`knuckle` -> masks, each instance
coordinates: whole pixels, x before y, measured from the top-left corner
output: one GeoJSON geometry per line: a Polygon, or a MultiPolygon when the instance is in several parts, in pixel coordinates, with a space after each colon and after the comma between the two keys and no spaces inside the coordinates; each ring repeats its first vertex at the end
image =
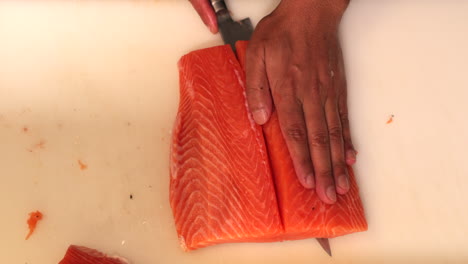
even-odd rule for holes
{"type": "Polygon", "coordinates": [[[333,127],[329,129],[329,136],[331,141],[341,141],[341,140],[343,136],[341,127],[333,127]]]}
{"type": "Polygon", "coordinates": [[[246,96],[249,97],[256,96],[257,94],[261,94],[265,92],[267,90],[265,86],[266,85],[250,84],[252,85],[248,85],[245,90],[246,92],[246,96]]]}
{"type": "Polygon", "coordinates": [[[314,147],[328,147],[330,143],[329,142],[329,137],[328,133],[322,132],[314,132],[316,133],[312,133],[310,137],[309,136],[310,144],[314,147]]]}
{"type": "Polygon", "coordinates": [[[307,67],[304,67],[306,66],[302,64],[304,63],[292,63],[289,67],[288,71],[290,76],[293,76],[293,78],[297,78],[305,75],[307,67]]]}
{"type": "Polygon", "coordinates": [[[319,177],[323,179],[328,179],[332,178],[333,174],[332,170],[331,169],[328,169],[321,171],[316,175],[319,177]]]}
{"type": "Polygon", "coordinates": [[[320,98],[320,97],[324,92],[325,89],[324,88],[320,83],[320,82],[316,77],[312,77],[311,82],[309,82],[307,86],[307,90],[306,94],[312,98],[320,98]]]}
{"type": "Polygon", "coordinates": [[[321,93],[321,86],[319,84],[315,84],[311,86],[310,89],[312,95],[315,96],[319,96],[321,93]]]}
{"type": "Polygon", "coordinates": [[[301,125],[297,124],[292,124],[294,125],[290,125],[285,128],[285,134],[287,139],[291,141],[298,142],[306,142],[307,140],[307,133],[305,128],[301,125]]]}
{"type": "Polygon", "coordinates": [[[310,156],[306,155],[300,155],[295,157],[295,161],[304,169],[304,171],[308,172],[308,174],[313,174],[313,171],[312,164],[310,156]]]}
{"type": "Polygon", "coordinates": [[[287,93],[287,94],[291,94],[292,90],[291,89],[287,89],[288,85],[288,81],[284,79],[277,79],[273,81],[271,85],[272,91],[274,93],[283,95],[287,93]]]}
{"type": "Polygon", "coordinates": [[[320,81],[321,85],[325,87],[329,87],[332,86],[332,79],[330,75],[328,74],[322,74],[322,76],[320,76],[320,81]]]}
{"type": "Polygon", "coordinates": [[[350,137],[345,137],[345,150],[348,150],[346,151],[350,150],[355,151],[355,150],[354,146],[350,137]]]}
{"type": "Polygon", "coordinates": [[[344,160],[339,160],[341,161],[335,161],[333,165],[333,170],[335,173],[336,174],[341,174],[346,171],[346,166],[344,160]]]}
{"type": "Polygon", "coordinates": [[[272,96],[277,100],[278,106],[278,107],[282,108],[283,107],[288,107],[295,106],[298,101],[296,87],[293,85],[286,85],[290,82],[286,81],[278,81],[274,83],[273,82],[272,96]]]}
{"type": "Polygon", "coordinates": [[[350,121],[349,120],[348,113],[343,111],[341,111],[340,114],[341,121],[346,124],[350,121]]]}
{"type": "Polygon", "coordinates": [[[304,72],[304,68],[302,64],[298,63],[295,63],[291,64],[290,68],[290,72],[293,73],[300,73],[304,72]]]}
{"type": "Polygon", "coordinates": [[[268,111],[266,107],[264,105],[260,104],[248,104],[248,109],[250,113],[254,113],[262,111],[262,112],[266,113],[268,111]]]}

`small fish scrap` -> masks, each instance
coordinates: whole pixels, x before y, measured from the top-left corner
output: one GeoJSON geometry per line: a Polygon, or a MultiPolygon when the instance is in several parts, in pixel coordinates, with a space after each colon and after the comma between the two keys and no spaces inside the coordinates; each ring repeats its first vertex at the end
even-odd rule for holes
{"type": "Polygon", "coordinates": [[[387,121],[386,124],[389,124],[393,122],[394,115],[391,115],[387,121]]]}
{"type": "Polygon", "coordinates": [[[87,169],[88,166],[80,160],[78,160],[78,164],[80,168],[80,170],[84,170],[87,169]]]}
{"type": "Polygon", "coordinates": [[[38,221],[42,220],[43,215],[42,214],[40,211],[37,211],[29,213],[29,218],[27,221],[28,226],[29,228],[29,232],[25,239],[26,240],[30,239],[29,238],[33,233],[34,232],[38,221]]]}

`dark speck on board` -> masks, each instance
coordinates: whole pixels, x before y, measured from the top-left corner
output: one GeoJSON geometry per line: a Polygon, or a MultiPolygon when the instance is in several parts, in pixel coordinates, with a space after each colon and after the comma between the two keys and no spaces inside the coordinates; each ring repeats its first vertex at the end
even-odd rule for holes
{"type": "Polygon", "coordinates": [[[133,199],[133,194],[130,194],[130,199],[133,199]]]}

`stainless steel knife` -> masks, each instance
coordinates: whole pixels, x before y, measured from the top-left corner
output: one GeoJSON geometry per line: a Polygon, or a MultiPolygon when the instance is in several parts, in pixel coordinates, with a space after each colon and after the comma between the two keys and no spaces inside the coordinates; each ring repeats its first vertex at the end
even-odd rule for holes
{"type": "Polygon", "coordinates": [[[235,21],[233,20],[225,3],[224,0],[210,0],[217,17],[218,27],[223,39],[224,43],[231,45],[232,49],[236,51],[235,47],[235,43],[240,40],[249,40],[251,36],[253,31],[253,27],[250,19],[246,18],[240,21],[235,21]]]}

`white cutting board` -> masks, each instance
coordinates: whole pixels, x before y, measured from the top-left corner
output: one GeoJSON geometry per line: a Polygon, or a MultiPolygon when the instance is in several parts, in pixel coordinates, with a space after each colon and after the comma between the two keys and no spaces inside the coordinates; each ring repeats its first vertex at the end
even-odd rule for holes
{"type": "MultiPolygon", "coordinates": [[[[69,243],[83,245],[124,256],[136,264],[179,263],[468,263],[468,168],[465,163],[468,149],[468,80],[467,76],[468,46],[468,1],[391,1],[353,0],[343,20],[343,40],[349,83],[349,96],[353,136],[359,155],[356,169],[369,226],[368,232],[332,239],[333,258],[327,257],[314,240],[261,244],[227,244],[186,253],[179,248],[168,200],[168,145],[178,100],[178,74],[176,64],[179,57],[188,51],[221,43],[219,36],[213,36],[204,27],[187,1],[108,1],[0,2],[0,213],[0,263],[51,264],[60,261],[69,243]],[[27,213],[38,209],[45,215],[31,238],[25,242],[27,213]],[[81,171],[77,160],[82,160],[89,168],[81,171]],[[393,123],[385,124],[391,114],[395,115],[393,123]]],[[[230,2],[234,14],[239,18],[250,16],[255,23],[275,6],[277,1],[259,1],[238,0],[230,2]]]]}

